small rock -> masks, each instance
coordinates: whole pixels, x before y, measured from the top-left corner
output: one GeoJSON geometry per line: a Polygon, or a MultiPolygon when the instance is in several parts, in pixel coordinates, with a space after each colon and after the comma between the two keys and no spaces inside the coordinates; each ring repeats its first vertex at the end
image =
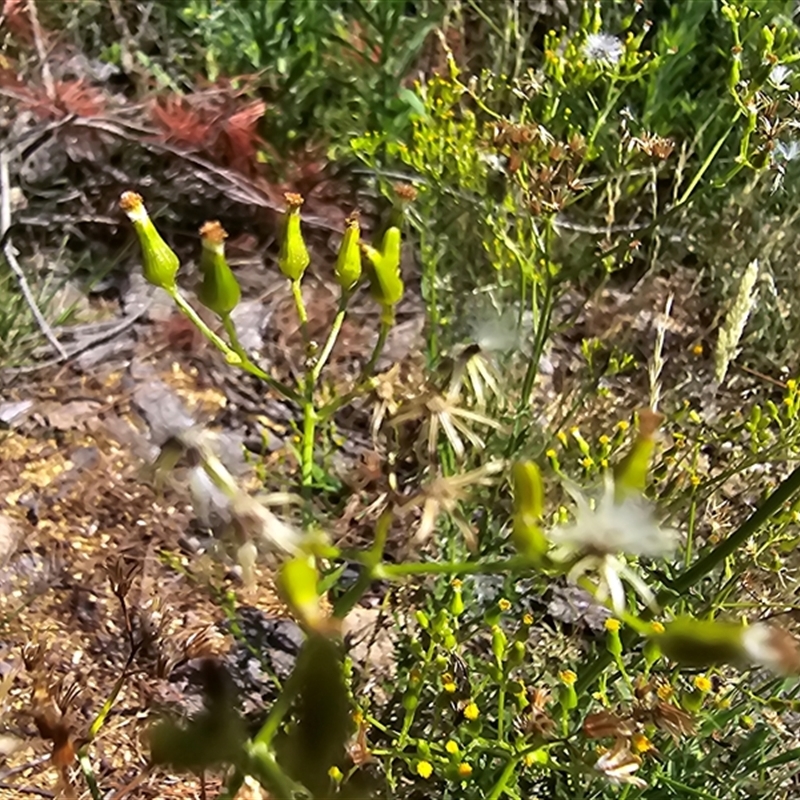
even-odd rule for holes
{"type": "Polygon", "coordinates": [[[19,424],[25,419],[35,404],[32,400],[23,400],[25,401],[7,402],[0,403],[0,427],[5,427],[9,428],[19,424]]]}

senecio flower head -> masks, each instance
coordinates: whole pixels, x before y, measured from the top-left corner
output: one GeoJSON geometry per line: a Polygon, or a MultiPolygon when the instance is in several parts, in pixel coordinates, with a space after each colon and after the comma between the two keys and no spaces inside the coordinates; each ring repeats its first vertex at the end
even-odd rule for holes
{"type": "Polygon", "coordinates": [[[585,58],[590,61],[613,65],[616,65],[622,57],[624,50],[622,42],[616,37],[610,34],[602,32],[588,34],[583,47],[583,53],[585,58]]]}
{"type": "Polygon", "coordinates": [[[589,573],[595,573],[599,579],[596,598],[602,602],[610,598],[613,609],[618,616],[625,611],[625,592],[623,581],[627,582],[648,605],[654,606],[656,600],[651,590],[638,574],[626,564],[625,556],[656,558],[670,556],[679,541],[676,530],[660,526],[653,515],[652,507],[641,494],[635,491],[620,491],[611,474],[606,475],[603,494],[594,500],[573,486],[566,487],[576,504],[575,522],[567,526],[558,526],[549,533],[548,538],[556,547],[551,555],[556,561],[573,562],[566,577],[574,584],[589,573]]]}

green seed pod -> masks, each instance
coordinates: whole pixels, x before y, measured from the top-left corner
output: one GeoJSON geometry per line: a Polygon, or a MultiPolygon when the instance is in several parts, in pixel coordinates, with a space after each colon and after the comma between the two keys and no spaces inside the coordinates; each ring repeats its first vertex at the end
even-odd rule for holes
{"type": "Polygon", "coordinates": [[[360,227],[357,214],[353,214],[347,221],[347,225],[334,268],[336,279],[340,287],[346,291],[352,289],[361,277],[362,269],[360,241],[360,227]]]}
{"type": "Polygon", "coordinates": [[[119,205],[131,221],[138,237],[142,252],[144,277],[150,284],[172,292],[176,287],[176,277],[180,264],[178,257],[161,237],[148,215],[141,196],[133,192],[124,192],[121,197],[119,205]]]}
{"type": "Polygon", "coordinates": [[[204,224],[200,231],[203,248],[200,263],[203,279],[197,297],[203,305],[222,317],[227,317],[240,301],[241,290],[237,281],[225,258],[224,251],[224,240],[227,235],[219,222],[213,221],[204,224]]]}
{"type": "Polygon", "coordinates": [[[310,262],[310,257],[302,235],[300,221],[300,208],[304,202],[301,195],[294,193],[286,193],[284,197],[287,204],[287,210],[285,220],[284,236],[279,255],[278,262],[281,272],[292,281],[299,281],[310,262]]]}

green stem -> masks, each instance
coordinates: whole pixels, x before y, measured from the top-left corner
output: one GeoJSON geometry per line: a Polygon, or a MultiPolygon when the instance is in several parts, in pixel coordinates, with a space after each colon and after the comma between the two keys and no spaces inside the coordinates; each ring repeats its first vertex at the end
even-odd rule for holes
{"type": "Polygon", "coordinates": [[[671,210],[677,209],[686,203],[696,187],[700,182],[706,172],[710,167],[719,151],[726,141],[731,132],[733,131],[738,114],[736,118],[731,124],[727,130],[718,140],[712,148],[701,166],[682,195],[671,208],[671,210]]]}
{"type": "Polygon", "coordinates": [[[335,399],[319,409],[318,415],[321,420],[326,419],[370,388],[369,383],[372,377],[374,370],[383,350],[394,320],[382,318],[378,337],[369,360],[363,369],[354,389],[335,399]]]}
{"type": "Polygon", "coordinates": [[[291,281],[291,289],[300,323],[304,340],[307,345],[309,341],[308,332],[308,319],[307,312],[302,295],[301,281],[299,279],[291,281]]]}
{"type": "Polygon", "coordinates": [[[498,689],[498,738],[501,742],[504,741],[505,727],[505,708],[506,692],[505,687],[506,681],[506,677],[504,674],[502,681],[498,689]]]}
{"type": "MultiPolygon", "coordinates": [[[[271,388],[285,398],[297,403],[301,402],[300,396],[295,392],[274,379],[252,362],[236,340],[239,351],[229,345],[213,331],[209,328],[176,287],[167,292],[180,310],[209,342],[215,346],[225,357],[226,361],[233,366],[237,366],[264,381],[271,388]]],[[[228,326],[223,319],[224,324],[229,336],[228,326]]],[[[228,320],[228,324],[232,327],[232,323],[228,320]]]]}
{"type": "Polygon", "coordinates": [[[310,390],[303,404],[303,428],[301,452],[301,479],[304,495],[308,498],[313,478],[314,449],[316,426],[318,415],[313,400],[313,385],[309,375],[308,384],[310,390]]]}
{"type": "Polygon", "coordinates": [[[759,528],[780,511],[783,506],[793,498],[800,488],[800,467],[797,467],[732,534],[696,562],[694,566],[682,573],[669,587],[672,591],[680,594],[693,586],[712,571],[746,542],[759,528]]]}
{"type": "Polygon", "coordinates": [[[498,800],[505,793],[507,784],[513,775],[518,763],[518,757],[516,758],[511,758],[506,765],[497,782],[490,793],[487,795],[486,800],[498,800]]]}
{"type": "Polygon", "coordinates": [[[515,556],[510,558],[485,562],[416,562],[393,564],[381,564],[374,569],[373,575],[375,579],[385,579],[394,580],[417,575],[444,574],[454,575],[461,574],[490,574],[511,571],[530,570],[532,565],[529,559],[521,556],[515,556]]]}
{"type": "Polygon", "coordinates": [[[316,384],[320,377],[321,373],[331,354],[341,330],[346,314],[346,309],[350,296],[349,291],[343,290],[341,297],[337,314],[334,320],[326,342],[312,370],[311,377],[313,383],[316,384]]]}
{"type": "Polygon", "coordinates": [[[541,304],[534,344],[534,348],[526,372],[523,384],[521,399],[522,408],[527,408],[530,401],[530,396],[538,371],[541,358],[548,336],[553,303],[553,283],[549,274],[545,280],[545,289],[541,304]]]}
{"type": "MultiPolygon", "coordinates": [[[[674,581],[670,582],[668,590],[657,597],[657,603],[662,606],[676,596],[680,596],[694,586],[746,542],[757,530],[780,510],[800,489],[800,467],[797,467],[732,534],[696,562],[694,566],[680,574],[674,581]]],[[[575,690],[580,694],[592,685],[613,660],[611,654],[606,651],[599,654],[591,664],[580,673],[575,690]]],[[[624,648],[631,646],[637,633],[631,630],[626,632],[622,638],[624,648]]]]}
{"type": "Polygon", "coordinates": [[[379,333],[375,346],[369,359],[362,372],[358,385],[365,383],[372,376],[376,366],[385,346],[390,331],[393,324],[393,318],[384,314],[381,318],[379,333]]]}
{"type": "Polygon", "coordinates": [[[93,800],[102,800],[102,796],[90,761],[87,754],[81,750],[78,756],[79,763],[93,800]]]}

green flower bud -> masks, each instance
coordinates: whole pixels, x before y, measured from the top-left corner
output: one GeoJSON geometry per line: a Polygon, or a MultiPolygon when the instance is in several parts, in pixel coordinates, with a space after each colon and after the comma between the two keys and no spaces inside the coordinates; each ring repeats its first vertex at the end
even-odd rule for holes
{"type": "Polygon", "coordinates": [[[464,610],[464,603],[462,593],[462,586],[460,581],[453,581],[451,585],[453,589],[453,594],[451,599],[450,608],[451,613],[456,617],[460,616],[464,610]]]}
{"type": "Polygon", "coordinates": [[[300,555],[284,563],[278,574],[278,586],[283,597],[298,619],[312,629],[323,630],[326,626],[327,621],[321,608],[319,595],[317,591],[318,579],[318,573],[312,557],[300,555]]]}
{"type": "Polygon", "coordinates": [[[651,458],[655,448],[654,435],[663,420],[663,416],[650,410],[640,412],[639,419],[639,429],[637,437],[630,452],[617,466],[614,472],[616,500],[620,503],[627,495],[644,492],[651,458]]]}
{"type": "Polygon", "coordinates": [[[226,261],[224,253],[224,240],[227,235],[219,222],[213,221],[204,224],[200,231],[203,247],[200,263],[200,268],[203,275],[202,283],[198,293],[198,298],[203,305],[222,317],[229,315],[239,302],[241,297],[241,290],[233,273],[226,261]]]}
{"type": "Polygon", "coordinates": [[[698,713],[702,707],[704,699],[704,694],[697,690],[681,693],[680,704],[685,711],[692,713],[698,713]]]}
{"type": "Polygon", "coordinates": [[[372,294],[376,301],[382,305],[386,311],[391,311],[403,296],[404,286],[400,272],[400,256],[401,234],[399,227],[392,226],[385,233],[379,250],[367,244],[362,244],[362,248],[370,263],[370,286],[372,294]]]}
{"type": "Polygon", "coordinates": [[[617,660],[621,658],[623,648],[622,645],[619,630],[619,621],[611,618],[606,621],[606,628],[607,632],[606,645],[608,652],[617,660]]]}
{"type": "Polygon", "coordinates": [[[302,235],[300,221],[300,208],[304,202],[301,195],[294,193],[286,193],[284,197],[288,207],[285,220],[284,236],[278,259],[279,268],[286,277],[293,281],[299,280],[310,263],[310,257],[302,235]]]}
{"type": "Polygon", "coordinates": [[[509,667],[514,667],[518,666],[523,662],[526,652],[525,645],[519,641],[514,641],[512,644],[507,661],[509,667]]]}
{"type": "Polygon", "coordinates": [[[351,290],[361,277],[362,269],[360,241],[360,227],[357,214],[353,214],[347,221],[347,225],[337,258],[334,270],[337,281],[340,287],[345,290],[351,290]]]}
{"type": "Polygon", "coordinates": [[[538,523],[544,509],[544,491],[538,466],[530,462],[518,462],[513,469],[514,495],[514,512],[511,538],[514,545],[520,553],[536,561],[541,560],[548,550],[547,538],[538,523]]]}
{"type": "Polygon", "coordinates": [[[666,624],[664,632],[652,635],[665,656],[676,662],[689,666],[702,667],[741,661],[745,655],[743,640],[743,626],[736,623],[702,620],[684,616],[666,624]]]}
{"type": "Polygon", "coordinates": [[[419,697],[416,691],[412,691],[406,693],[403,698],[402,702],[403,706],[406,711],[414,711],[418,707],[419,703],[419,697]]]}
{"type": "Polygon", "coordinates": [[[120,207],[131,221],[139,240],[142,251],[144,277],[150,284],[172,292],[176,287],[176,277],[180,264],[178,257],[161,237],[148,215],[141,196],[133,192],[124,192],[120,199],[120,207]]]}
{"type": "Polygon", "coordinates": [[[507,638],[504,632],[499,626],[495,625],[492,630],[492,651],[498,662],[502,662],[506,653],[507,638]]]}

